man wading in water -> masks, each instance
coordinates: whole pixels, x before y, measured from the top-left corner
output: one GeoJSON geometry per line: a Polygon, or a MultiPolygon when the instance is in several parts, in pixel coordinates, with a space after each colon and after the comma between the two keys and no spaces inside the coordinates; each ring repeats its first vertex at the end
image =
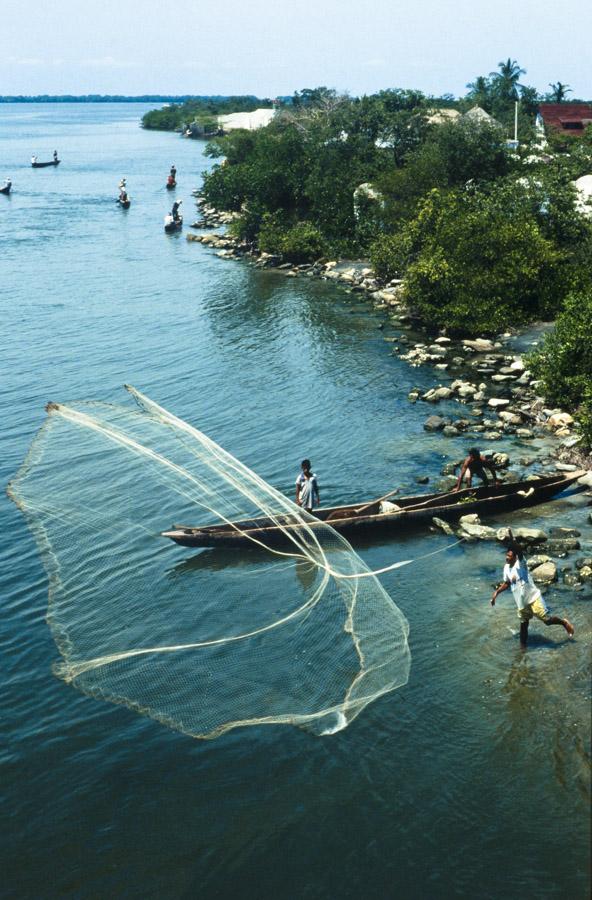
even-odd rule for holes
{"type": "Polygon", "coordinates": [[[320,501],[320,497],[316,475],[311,472],[311,465],[310,460],[304,459],[301,464],[302,471],[298,476],[296,480],[296,504],[311,512],[314,505],[319,505],[320,501]]]}
{"type": "Polygon", "coordinates": [[[481,480],[486,487],[488,483],[488,479],[485,472],[485,468],[489,469],[493,477],[493,483],[496,484],[497,480],[494,464],[480,453],[479,448],[470,448],[468,452],[467,458],[463,461],[457,483],[454,489],[455,492],[461,489],[462,482],[466,474],[467,480],[467,486],[471,487],[473,474],[481,480]]]}
{"type": "Polygon", "coordinates": [[[534,616],[547,625],[562,625],[570,637],[574,635],[574,628],[569,620],[550,615],[540,591],[533,581],[522,552],[517,544],[511,544],[506,553],[506,564],[503,571],[504,581],[494,592],[490,600],[491,606],[495,606],[496,599],[499,593],[511,588],[518,610],[518,614],[520,621],[520,642],[523,648],[527,646],[529,622],[534,616]]]}

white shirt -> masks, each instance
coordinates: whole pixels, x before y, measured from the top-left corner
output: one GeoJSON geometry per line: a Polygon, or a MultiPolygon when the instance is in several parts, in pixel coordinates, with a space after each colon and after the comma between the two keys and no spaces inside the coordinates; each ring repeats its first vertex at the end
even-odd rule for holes
{"type": "Polygon", "coordinates": [[[519,610],[524,608],[541,598],[541,592],[535,584],[530,574],[525,560],[517,560],[513,567],[506,563],[503,572],[504,581],[510,585],[514,599],[519,610]]]}
{"type": "Polygon", "coordinates": [[[310,478],[306,478],[302,471],[296,479],[296,483],[299,487],[299,499],[301,506],[307,509],[312,509],[315,497],[318,501],[319,492],[315,473],[311,473],[310,478]]]}

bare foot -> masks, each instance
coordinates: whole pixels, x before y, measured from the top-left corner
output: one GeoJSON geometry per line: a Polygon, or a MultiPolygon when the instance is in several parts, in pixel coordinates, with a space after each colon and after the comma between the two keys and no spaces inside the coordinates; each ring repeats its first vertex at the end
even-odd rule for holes
{"type": "Polygon", "coordinates": [[[565,629],[570,637],[574,635],[575,630],[573,625],[566,619],[563,620],[563,625],[565,629]]]}

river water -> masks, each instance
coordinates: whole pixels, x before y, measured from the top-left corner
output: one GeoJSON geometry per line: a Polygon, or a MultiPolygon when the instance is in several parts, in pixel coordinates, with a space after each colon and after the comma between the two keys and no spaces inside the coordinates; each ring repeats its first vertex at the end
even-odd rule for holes
{"type": "MultiPolygon", "coordinates": [[[[49,668],[58,655],[44,618],[48,584],[32,537],[15,505],[1,497],[2,713],[5,736],[0,752],[2,807],[6,822],[1,852],[2,883],[7,896],[36,898],[353,897],[585,898],[588,892],[591,592],[554,587],[547,600],[577,626],[577,641],[565,641],[563,630],[533,626],[529,651],[517,649],[515,608],[506,593],[493,611],[487,602],[504,560],[498,545],[462,546],[383,576],[383,584],[409,620],[412,664],[409,684],[373,704],[345,731],[321,739],[294,728],[274,726],[236,730],[212,742],[194,741],[128,710],[85,697],[55,678],[49,668]]],[[[4,485],[22,462],[48,400],[126,400],[121,386],[127,381],[202,430],[290,496],[302,456],[312,457],[325,504],[376,496],[396,485],[416,493],[415,475],[437,476],[443,462],[463,454],[464,442],[422,432],[429,408],[406,401],[410,388],[431,386],[434,375],[394,358],[377,319],[361,302],[334,286],[223,260],[182,236],[165,236],[161,223],[172,199],[163,188],[169,167],[175,162],[187,224],[193,219],[192,191],[208,164],[202,144],[139,129],[140,104],[88,105],[0,105],[0,176],[13,179],[13,194],[0,202],[1,392],[4,415],[0,472],[4,485]],[[31,170],[30,155],[48,159],[56,147],[63,161],[57,169],[31,170]],[[132,207],[125,213],[114,202],[120,177],[126,175],[132,207]]],[[[373,569],[425,554],[451,542],[442,535],[416,535],[364,544],[358,551],[373,569]]],[[[591,551],[585,497],[570,495],[501,523],[579,526],[591,551]]],[[[531,451],[507,438],[495,445],[515,457],[531,451]]],[[[170,545],[171,566],[181,565],[191,552],[170,545]]],[[[97,481],[110,477],[97,463],[97,481]]]]}

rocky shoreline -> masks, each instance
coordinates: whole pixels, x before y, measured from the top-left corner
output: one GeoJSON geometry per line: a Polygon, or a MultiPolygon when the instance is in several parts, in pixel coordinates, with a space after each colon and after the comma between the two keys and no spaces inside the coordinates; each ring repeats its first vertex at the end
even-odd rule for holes
{"type": "MultiPolygon", "coordinates": [[[[237,216],[232,213],[221,213],[203,203],[197,194],[199,217],[191,227],[201,231],[186,238],[211,248],[220,258],[243,259],[258,268],[274,268],[290,278],[313,277],[340,284],[346,291],[371,304],[373,310],[384,318],[378,327],[394,333],[384,337],[392,346],[392,353],[407,361],[411,367],[430,366],[435,374],[435,385],[427,391],[414,388],[408,395],[409,402],[446,409],[427,414],[423,429],[450,437],[466,436],[468,444],[492,443],[491,454],[503,481],[517,481],[537,477],[526,473],[533,466],[547,474],[572,472],[578,469],[592,470],[592,459],[580,449],[573,417],[564,410],[549,407],[537,391],[537,385],[521,355],[511,351],[509,344],[514,335],[506,332],[495,339],[452,339],[443,332],[432,338],[421,331],[417,318],[403,303],[401,279],[382,284],[368,264],[361,261],[320,261],[310,264],[294,265],[233,238],[223,231],[237,216]],[[511,435],[526,443],[528,451],[516,461],[522,472],[511,471],[509,455],[493,451],[494,442],[511,435]],[[527,445],[536,439],[543,439],[544,447],[542,455],[527,445]]],[[[564,566],[564,581],[580,589],[583,583],[592,580],[592,558],[584,557],[575,561],[575,570],[564,566]]],[[[540,582],[550,584],[557,579],[557,566],[548,554],[538,554],[530,563],[540,582]]],[[[467,540],[508,539],[478,523],[461,520],[458,534],[467,540]]],[[[550,554],[560,557],[581,548],[576,536],[560,538],[555,534],[546,546],[550,554]]],[[[453,459],[444,465],[436,489],[447,490],[454,484],[461,459],[453,459]]],[[[542,535],[537,544],[547,541],[548,535],[542,535]]],[[[588,488],[592,488],[592,475],[589,471],[588,488]]]]}
{"type": "MultiPolygon", "coordinates": [[[[558,408],[550,408],[536,392],[537,383],[531,376],[521,355],[507,352],[506,345],[513,335],[507,332],[496,339],[454,340],[441,333],[430,341],[427,336],[418,341],[412,341],[412,331],[419,328],[417,318],[404,305],[401,298],[402,280],[381,283],[366,263],[358,261],[320,261],[310,264],[294,265],[268,253],[262,253],[222,232],[188,234],[186,239],[208,246],[221,258],[246,259],[256,267],[277,269],[287,277],[315,277],[336,282],[371,303],[374,311],[384,314],[385,324],[401,330],[398,335],[386,338],[392,344],[393,352],[413,366],[432,366],[439,377],[452,378],[446,385],[439,381],[427,393],[418,389],[410,392],[409,401],[438,405],[443,401],[458,401],[460,417],[432,415],[427,417],[424,427],[428,430],[439,430],[446,436],[454,437],[462,432],[481,441],[496,441],[508,434],[514,434],[524,440],[551,435],[558,439],[556,448],[550,450],[559,471],[572,471],[579,468],[592,468],[592,458],[580,451],[573,416],[558,408]]],[[[199,218],[191,227],[197,229],[224,228],[235,219],[237,214],[216,211],[198,199],[199,218]]]]}

